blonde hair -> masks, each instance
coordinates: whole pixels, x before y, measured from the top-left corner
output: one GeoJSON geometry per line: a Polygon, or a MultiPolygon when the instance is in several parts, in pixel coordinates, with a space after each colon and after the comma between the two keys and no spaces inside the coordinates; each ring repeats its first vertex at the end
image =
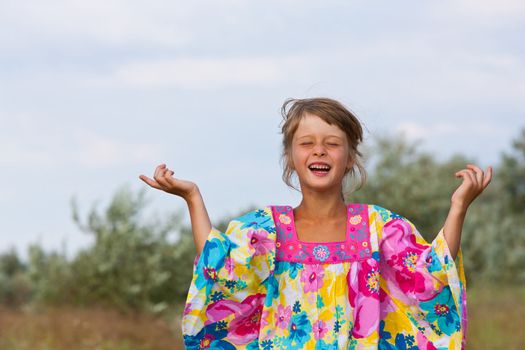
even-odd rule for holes
{"type": "Polygon", "coordinates": [[[362,162],[362,155],[357,146],[363,141],[363,130],[360,122],[355,115],[349,109],[339,102],[329,98],[321,97],[317,98],[298,99],[290,98],[285,101],[281,108],[281,112],[283,119],[281,128],[281,132],[283,136],[281,162],[283,169],[282,178],[286,185],[298,191],[301,191],[293,185],[291,179],[295,172],[291,162],[291,150],[293,137],[305,113],[313,114],[319,117],[329,124],[334,124],[342,130],[346,135],[350,152],[350,156],[354,162],[352,168],[346,170],[343,180],[343,198],[349,194],[360,189],[366,183],[367,175],[362,162]],[[359,172],[359,181],[352,181],[352,187],[346,190],[348,181],[357,177],[357,172],[359,172]]]}

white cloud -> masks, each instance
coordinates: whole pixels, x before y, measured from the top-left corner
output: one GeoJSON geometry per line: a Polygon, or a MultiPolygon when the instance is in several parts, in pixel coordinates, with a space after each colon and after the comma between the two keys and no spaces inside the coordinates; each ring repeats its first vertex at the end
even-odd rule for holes
{"type": "MultiPolygon", "coordinates": [[[[525,13],[522,0],[419,2],[380,2],[377,7],[361,2],[301,2],[294,0],[257,3],[237,0],[209,2],[101,0],[86,1],[74,0],[0,0],[0,63],[0,164],[6,174],[0,202],[6,215],[2,232],[64,232],[61,221],[67,211],[58,209],[72,193],[84,192],[84,196],[107,197],[107,188],[133,175],[155,159],[208,167],[193,155],[233,145],[219,135],[231,135],[233,129],[256,144],[266,131],[252,135],[243,128],[252,123],[243,111],[253,112],[252,103],[260,103],[261,109],[278,114],[273,105],[284,96],[307,90],[306,94],[340,95],[343,99],[352,100],[384,129],[410,119],[398,127],[412,139],[424,139],[439,154],[463,151],[488,159],[497,159],[496,150],[506,148],[512,128],[521,123],[525,90],[525,63],[518,37],[525,13]],[[206,118],[213,127],[198,137],[190,131],[196,118],[206,118]],[[220,113],[202,117],[204,109],[193,104],[204,96],[220,113]],[[186,137],[194,146],[174,151],[172,137],[186,137]],[[129,121],[135,116],[149,115],[149,110],[155,115],[152,126],[129,121]],[[24,223],[14,213],[37,212],[42,215],[24,223]],[[224,114],[235,104],[235,110],[225,121],[224,114]],[[36,175],[38,180],[37,197],[32,186],[36,175]],[[173,95],[172,87],[189,90],[173,95]],[[166,121],[175,115],[183,116],[180,120],[166,121]],[[185,125],[179,130],[170,130],[173,125],[185,125]],[[201,137],[208,144],[199,150],[201,137]],[[109,171],[114,175],[110,180],[104,177],[109,171]]],[[[210,213],[240,206],[248,199],[245,189],[257,181],[260,193],[278,198],[286,192],[256,174],[247,177],[239,168],[256,171],[262,162],[250,163],[259,147],[244,146],[239,152],[232,169],[223,172],[221,161],[209,172],[186,166],[181,171],[192,175],[199,172],[203,189],[207,189],[210,213]],[[225,201],[216,178],[225,174],[235,186],[225,201]]],[[[50,242],[60,238],[47,236],[50,242]]]]}
{"type": "Polygon", "coordinates": [[[64,152],[66,162],[70,164],[77,164],[81,166],[92,167],[111,167],[134,163],[148,162],[162,154],[161,146],[157,144],[135,143],[131,143],[104,137],[91,133],[83,133],[79,135],[79,140],[78,149],[64,152]]]}
{"type": "Polygon", "coordinates": [[[482,52],[476,48],[456,48],[452,50],[441,44],[430,40],[423,34],[416,33],[408,37],[393,37],[376,41],[362,46],[357,45],[351,49],[346,48],[328,53],[323,61],[326,61],[330,56],[338,58],[331,60],[331,66],[346,70],[344,77],[355,77],[368,92],[367,96],[380,95],[381,99],[393,104],[402,103],[402,110],[412,107],[420,111],[426,105],[447,105],[451,106],[459,104],[464,106],[487,102],[505,104],[513,104],[519,106],[525,97],[525,60],[520,55],[507,52],[482,52]],[[406,106],[406,101],[411,101],[411,106],[406,106]]]}
{"type": "Polygon", "coordinates": [[[95,85],[124,86],[135,88],[168,88],[175,87],[193,90],[203,90],[251,85],[264,86],[271,86],[279,83],[290,77],[299,78],[299,72],[308,66],[308,57],[234,57],[232,58],[183,58],[170,60],[150,61],[127,63],[117,67],[109,77],[99,77],[91,79],[90,83],[95,85]]]}
{"type": "Polygon", "coordinates": [[[410,122],[401,122],[397,128],[398,131],[402,132],[410,139],[423,139],[429,136],[433,136],[435,137],[440,135],[457,133],[459,129],[457,125],[450,123],[434,123],[434,124],[410,122]]]}
{"type": "Polygon", "coordinates": [[[484,121],[474,122],[459,121],[451,122],[419,123],[410,121],[401,123],[396,127],[397,131],[404,133],[410,140],[427,139],[439,139],[449,137],[461,137],[466,134],[471,135],[476,135],[476,139],[482,139],[486,136],[489,137],[493,137],[498,135],[503,136],[509,135],[511,129],[500,125],[496,123],[492,123],[484,121]]]}
{"type": "Polygon", "coordinates": [[[525,2],[522,0],[463,0],[459,1],[455,0],[450,2],[453,6],[457,6],[461,14],[469,19],[490,20],[498,20],[503,22],[511,20],[522,20],[523,15],[525,15],[525,2]]]}
{"type": "Polygon", "coordinates": [[[33,168],[38,167],[57,167],[74,165],[84,167],[110,167],[147,162],[158,157],[165,157],[161,144],[153,143],[140,143],[123,141],[113,137],[104,137],[92,131],[77,129],[60,129],[47,122],[29,115],[17,115],[12,118],[1,118],[4,128],[0,134],[0,166],[7,167],[33,168]]]}
{"type": "Polygon", "coordinates": [[[5,29],[0,36],[0,46],[7,48],[27,48],[27,43],[34,43],[38,45],[54,43],[62,44],[66,42],[74,46],[79,46],[91,41],[113,45],[140,44],[145,47],[155,46],[179,47],[187,44],[191,40],[192,34],[185,29],[185,19],[195,11],[184,2],[174,3],[167,1],[150,2],[145,6],[139,3],[121,0],[95,0],[91,1],[69,0],[56,0],[54,1],[8,1],[0,5],[0,21],[5,29]]]}

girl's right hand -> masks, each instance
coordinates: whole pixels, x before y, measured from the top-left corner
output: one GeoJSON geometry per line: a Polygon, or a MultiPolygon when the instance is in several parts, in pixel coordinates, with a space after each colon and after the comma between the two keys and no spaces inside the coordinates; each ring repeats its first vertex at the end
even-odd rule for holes
{"type": "Polygon", "coordinates": [[[171,176],[175,173],[173,171],[167,168],[165,164],[161,164],[155,168],[154,179],[149,178],[143,174],[138,177],[147,184],[152,187],[181,197],[187,201],[194,194],[198,193],[198,188],[196,184],[192,182],[175,178],[171,176]]]}

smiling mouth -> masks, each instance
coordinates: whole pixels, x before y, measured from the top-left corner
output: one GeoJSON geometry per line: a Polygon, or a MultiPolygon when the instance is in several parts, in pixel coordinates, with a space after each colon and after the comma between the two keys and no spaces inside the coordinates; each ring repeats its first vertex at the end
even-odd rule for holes
{"type": "Polygon", "coordinates": [[[325,174],[329,172],[331,168],[329,165],[311,165],[308,167],[313,173],[325,174]]]}

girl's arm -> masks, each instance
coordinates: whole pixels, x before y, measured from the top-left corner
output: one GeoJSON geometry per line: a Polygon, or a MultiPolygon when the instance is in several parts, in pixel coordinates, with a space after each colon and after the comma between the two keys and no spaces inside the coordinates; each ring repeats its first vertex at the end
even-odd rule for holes
{"type": "Polygon", "coordinates": [[[212,227],[210,219],[208,214],[201,194],[198,188],[196,188],[196,192],[188,197],[186,200],[190,214],[192,230],[196,249],[199,256],[203,248],[209,233],[212,227]]]}
{"type": "Polygon", "coordinates": [[[466,209],[459,206],[452,205],[449,212],[444,225],[443,233],[449,249],[451,255],[454,261],[456,257],[459,250],[463,223],[466,215],[466,209]]]}
{"type": "Polygon", "coordinates": [[[156,167],[153,180],[144,175],[140,175],[139,178],[150,186],[157,189],[182,197],[186,201],[189,210],[193,235],[197,253],[200,254],[211,229],[211,222],[198,186],[192,182],[172,177],[174,172],[168,169],[164,163],[156,167]]]}
{"type": "Polygon", "coordinates": [[[459,250],[462,228],[468,207],[472,202],[488,185],[492,177],[492,166],[488,166],[486,175],[480,168],[472,164],[468,164],[467,168],[459,171],[454,175],[457,177],[463,177],[463,182],[453,194],[451,200],[451,207],[444,225],[443,233],[451,254],[454,259],[455,259],[459,250]]]}

